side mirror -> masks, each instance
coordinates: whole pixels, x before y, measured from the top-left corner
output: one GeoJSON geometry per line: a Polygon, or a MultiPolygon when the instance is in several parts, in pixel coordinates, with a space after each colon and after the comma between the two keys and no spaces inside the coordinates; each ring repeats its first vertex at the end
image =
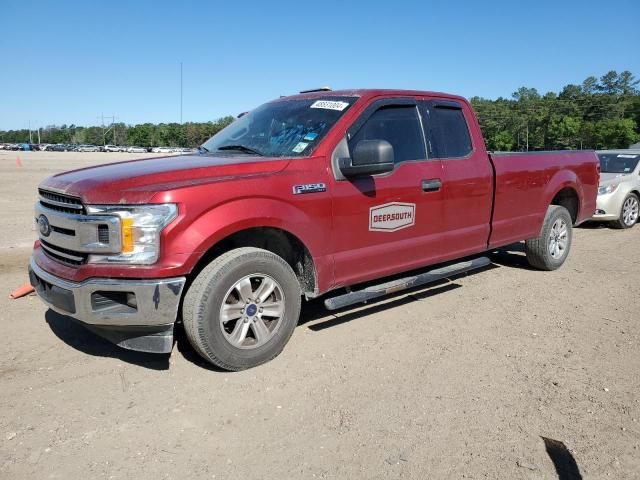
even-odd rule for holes
{"type": "Polygon", "coordinates": [[[394,153],[392,145],[385,140],[361,140],[356,146],[353,152],[353,158],[340,158],[339,163],[340,170],[345,177],[349,177],[366,176],[390,172],[394,170],[394,153]]]}

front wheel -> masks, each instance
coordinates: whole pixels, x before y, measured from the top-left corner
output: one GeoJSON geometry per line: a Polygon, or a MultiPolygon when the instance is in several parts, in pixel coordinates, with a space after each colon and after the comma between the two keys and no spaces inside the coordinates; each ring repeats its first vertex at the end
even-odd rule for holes
{"type": "Polygon", "coordinates": [[[221,368],[234,371],[250,368],[271,360],[281,352],[291,336],[298,321],[301,304],[301,292],[298,280],[291,267],[280,257],[266,250],[250,247],[242,247],[225,253],[215,259],[200,272],[186,293],[183,304],[183,320],[186,334],[193,346],[204,359],[221,368]]]}
{"type": "Polygon", "coordinates": [[[619,219],[613,223],[613,227],[624,229],[632,228],[638,220],[640,208],[640,202],[637,195],[631,192],[624,200],[621,210],[619,219]]]}
{"type": "Polygon", "coordinates": [[[572,238],[572,219],[567,209],[561,206],[555,205],[551,205],[548,209],[544,221],[540,236],[534,239],[526,240],[525,245],[525,250],[529,264],[536,268],[549,271],[557,269],[563,264],[567,257],[571,246],[572,238]]]}

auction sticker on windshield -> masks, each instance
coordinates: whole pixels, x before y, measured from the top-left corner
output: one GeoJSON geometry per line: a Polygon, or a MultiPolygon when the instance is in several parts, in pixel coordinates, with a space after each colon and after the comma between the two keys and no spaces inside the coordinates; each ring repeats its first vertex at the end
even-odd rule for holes
{"type": "Polygon", "coordinates": [[[320,100],[313,103],[309,108],[319,108],[332,110],[343,111],[350,103],[339,101],[320,100]]]}
{"type": "Polygon", "coordinates": [[[293,147],[292,151],[296,153],[301,153],[308,145],[308,143],[304,142],[300,142],[294,147],[293,147]]]}

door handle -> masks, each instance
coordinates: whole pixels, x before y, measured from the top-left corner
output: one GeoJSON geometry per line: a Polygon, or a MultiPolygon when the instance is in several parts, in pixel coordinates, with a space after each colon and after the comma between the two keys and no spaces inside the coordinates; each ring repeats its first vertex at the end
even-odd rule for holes
{"type": "Polygon", "coordinates": [[[421,185],[423,193],[424,192],[431,192],[438,191],[442,188],[442,183],[440,179],[437,178],[433,179],[422,180],[421,185]]]}

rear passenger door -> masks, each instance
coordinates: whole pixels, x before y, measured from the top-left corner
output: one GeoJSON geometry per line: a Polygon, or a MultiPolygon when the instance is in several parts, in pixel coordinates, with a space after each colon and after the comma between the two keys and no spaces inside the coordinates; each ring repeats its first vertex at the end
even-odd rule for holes
{"type": "Polygon", "coordinates": [[[473,114],[466,103],[453,100],[428,100],[421,103],[420,107],[427,140],[429,158],[437,158],[442,162],[443,178],[443,209],[445,249],[443,253],[445,258],[455,258],[485,250],[490,232],[490,222],[493,197],[493,171],[478,129],[470,130],[469,125],[476,125],[473,114]]]}

